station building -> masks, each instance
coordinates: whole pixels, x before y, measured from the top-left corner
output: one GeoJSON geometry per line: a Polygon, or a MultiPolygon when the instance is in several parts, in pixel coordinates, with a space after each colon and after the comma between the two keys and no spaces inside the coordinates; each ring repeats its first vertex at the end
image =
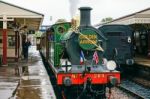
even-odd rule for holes
{"type": "MultiPolygon", "coordinates": [[[[40,27],[43,21],[44,15],[40,13],[23,8],[9,3],[3,2],[5,1],[0,1],[0,36],[0,51],[1,61],[3,65],[7,65],[8,61],[19,61],[17,60],[21,57],[22,49],[22,42],[24,41],[29,37],[32,37],[28,35],[31,34],[32,34],[39,30],[40,27]]],[[[30,39],[32,38],[29,38],[30,39]]]]}

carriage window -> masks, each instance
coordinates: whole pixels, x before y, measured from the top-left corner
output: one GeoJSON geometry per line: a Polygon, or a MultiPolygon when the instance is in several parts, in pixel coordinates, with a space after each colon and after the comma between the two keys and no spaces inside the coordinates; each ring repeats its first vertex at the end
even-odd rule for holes
{"type": "Polygon", "coordinates": [[[121,36],[122,32],[107,32],[107,36],[121,36]]]}
{"type": "Polygon", "coordinates": [[[54,33],[53,32],[49,32],[48,35],[48,39],[49,41],[53,41],[54,39],[54,33]]]}
{"type": "Polygon", "coordinates": [[[55,29],[52,28],[48,29],[47,33],[48,35],[48,39],[49,41],[53,41],[54,39],[54,30],[55,29]]]}

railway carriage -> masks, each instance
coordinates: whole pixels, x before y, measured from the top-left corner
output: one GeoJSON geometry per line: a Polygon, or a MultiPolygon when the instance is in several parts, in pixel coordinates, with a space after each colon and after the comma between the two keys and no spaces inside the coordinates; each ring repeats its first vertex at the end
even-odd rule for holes
{"type": "Polygon", "coordinates": [[[46,61],[49,63],[50,67],[54,73],[57,81],[57,85],[61,88],[66,98],[67,99],[79,98],[84,97],[83,93],[86,93],[87,97],[91,97],[95,99],[105,99],[106,97],[105,92],[106,94],[106,87],[108,86],[109,88],[120,83],[120,72],[119,72],[115,70],[116,64],[113,60],[108,60],[106,64],[103,60],[103,53],[105,52],[106,46],[106,39],[104,35],[97,29],[90,25],[90,12],[91,8],[89,7],[82,7],[80,8],[81,16],[81,20],[80,25],[77,29],[75,28],[71,28],[71,24],[69,22],[63,23],[53,24],[43,36],[41,42],[41,48],[40,52],[44,55],[46,61]],[[73,93],[71,92],[75,92],[75,93],[74,97],[68,95],[73,93]],[[42,46],[47,45],[44,47],[42,46]]]}

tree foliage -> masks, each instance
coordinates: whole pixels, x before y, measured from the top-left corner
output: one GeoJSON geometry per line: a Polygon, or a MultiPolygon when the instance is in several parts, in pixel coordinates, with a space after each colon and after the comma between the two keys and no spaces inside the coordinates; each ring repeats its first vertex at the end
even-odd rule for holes
{"type": "Polygon", "coordinates": [[[102,23],[106,23],[112,21],[114,19],[111,17],[105,17],[107,18],[103,18],[101,21],[102,23]]]}

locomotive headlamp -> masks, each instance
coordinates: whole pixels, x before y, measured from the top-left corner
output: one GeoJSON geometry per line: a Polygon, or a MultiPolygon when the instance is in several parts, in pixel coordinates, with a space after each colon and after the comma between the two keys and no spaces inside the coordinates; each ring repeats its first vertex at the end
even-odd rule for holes
{"type": "Polygon", "coordinates": [[[128,43],[131,43],[131,39],[132,38],[128,37],[128,43]]]}
{"type": "Polygon", "coordinates": [[[116,66],[116,65],[115,61],[111,60],[109,61],[108,61],[106,65],[108,70],[115,70],[116,66]]]}

